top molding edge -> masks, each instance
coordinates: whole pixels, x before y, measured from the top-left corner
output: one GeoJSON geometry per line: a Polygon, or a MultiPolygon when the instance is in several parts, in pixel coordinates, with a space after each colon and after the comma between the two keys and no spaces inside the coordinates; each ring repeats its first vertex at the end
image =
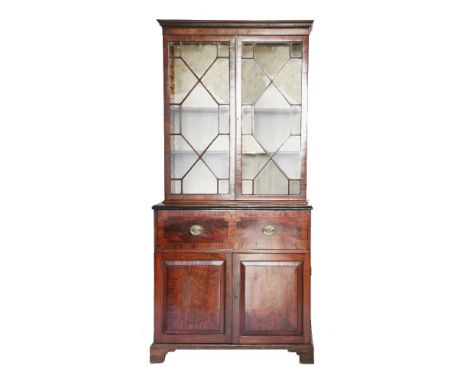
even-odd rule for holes
{"type": "Polygon", "coordinates": [[[163,28],[169,27],[188,28],[192,27],[207,28],[281,28],[308,28],[310,33],[313,24],[313,20],[191,20],[169,19],[157,19],[159,25],[163,28]]]}

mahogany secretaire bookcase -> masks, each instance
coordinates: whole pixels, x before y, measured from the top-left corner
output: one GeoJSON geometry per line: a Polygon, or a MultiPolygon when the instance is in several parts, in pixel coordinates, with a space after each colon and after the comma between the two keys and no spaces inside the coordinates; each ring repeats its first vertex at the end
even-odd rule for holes
{"type": "Polygon", "coordinates": [[[308,41],[313,21],[222,21],[158,20],[163,29],[165,202],[154,206],[155,248],[154,340],[150,350],[150,362],[161,363],[168,352],[178,349],[285,349],[298,353],[301,363],[314,363],[310,316],[310,208],[306,200],[306,173],[308,41]]]}

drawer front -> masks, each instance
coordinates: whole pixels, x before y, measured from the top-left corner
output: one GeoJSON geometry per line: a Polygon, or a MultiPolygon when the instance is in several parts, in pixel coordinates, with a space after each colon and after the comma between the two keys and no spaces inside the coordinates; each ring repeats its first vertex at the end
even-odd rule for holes
{"type": "Polygon", "coordinates": [[[231,214],[227,211],[198,211],[182,210],[172,211],[165,210],[157,212],[157,226],[156,249],[228,249],[230,246],[228,238],[229,236],[229,223],[231,219],[231,214]]]}
{"type": "Polygon", "coordinates": [[[232,235],[233,249],[278,249],[305,250],[309,248],[309,233],[310,211],[244,211],[238,213],[232,235]]]}

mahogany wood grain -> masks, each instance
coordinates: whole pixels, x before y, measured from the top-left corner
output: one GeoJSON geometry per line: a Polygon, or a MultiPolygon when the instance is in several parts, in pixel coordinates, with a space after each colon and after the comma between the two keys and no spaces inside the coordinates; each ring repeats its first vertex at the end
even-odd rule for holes
{"type": "Polygon", "coordinates": [[[204,333],[222,333],[224,329],[224,319],[223,315],[225,274],[225,263],[221,260],[188,260],[184,256],[184,260],[165,260],[163,264],[165,284],[164,296],[165,312],[163,330],[165,334],[204,333]]]}
{"type": "Polygon", "coordinates": [[[232,246],[235,250],[250,249],[298,249],[307,250],[309,245],[309,227],[310,211],[243,211],[235,214],[236,223],[231,234],[232,246]],[[269,235],[265,234],[264,229],[268,226],[273,227],[274,231],[269,235]]]}
{"type": "Polygon", "coordinates": [[[208,249],[212,248],[223,249],[229,249],[231,246],[229,238],[229,228],[232,217],[231,213],[224,211],[212,211],[208,210],[198,211],[191,211],[183,210],[171,211],[157,211],[158,230],[157,231],[157,249],[208,249]],[[190,228],[196,224],[202,227],[201,235],[195,236],[190,233],[190,228]]]}
{"type": "Polygon", "coordinates": [[[218,28],[214,31],[210,30],[206,30],[202,28],[179,28],[175,27],[173,28],[168,28],[164,31],[164,35],[178,35],[189,34],[198,35],[211,34],[215,33],[218,35],[249,35],[254,34],[258,35],[285,36],[289,36],[304,35],[308,34],[308,28],[292,28],[272,29],[262,28],[258,29],[250,28],[218,28]]]}
{"type": "Polygon", "coordinates": [[[227,35],[249,35],[253,34],[260,35],[276,35],[280,36],[303,35],[309,35],[313,24],[313,20],[158,20],[159,24],[163,27],[163,34],[188,35],[202,35],[206,34],[227,35]]]}
{"type": "Polygon", "coordinates": [[[194,217],[168,217],[162,226],[162,241],[164,240],[171,243],[216,243],[222,243],[227,240],[228,232],[228,223],[224,218],[210,217],[196,216],[194,217]],[[194,236],[191,232],[192,226],[198,226],[202,231],[198,236],[194,236]]]}
{"type": "Polygon", "coordinates": [[[307,283],[302,281],[310,275],[310,260],[308,254],[233,254],[233,261],[233,305],[233,342],[238,343],[310,343],[310,322],[308,314],[304,314],[310,307],[310,291],[307,283]]]}
{"type": "Polygon", "coordinates": [[[188,249],[192,250],[219,249],[239,250],[254,249],[276,249],[307,250],[309,246],[309,232],[310,210],[283,210],[277,211],[255,210],[188,210],[179,209],[154,211],[157,216],[157,236],[155,240],[157,250],[170,249],[188,249]],[[193,236],[190,232],[190,228],[194,225],[200,225],[203,229],[199,236],[193,236]],[[268,226],[273,227],[274,231],[269,235],[265,234],[264,229],[268,226]]]}
{"type": "Polygon", "coordinates": [[[276,259],[277,256],[273,256],[272,261],[262,261],[248,260],[240,262],[241,306],[241,313],[242,329],[240,335],[249,336],[256,335],[260,336],[267,335],[302,335],[302,291],[303,261],[281,261],[276,259]]]}
{"type": "Polygon", "coordinates": [[[156,309],[159,313],[156,317],[156,329],[155,340],[161,343],[168,342],[178,343],[195,342],[207,343],[216,342],[231,342],[231,258],[229,254],[221,253],[212,254],[194,253],[161,253],[155,255],[156,267],[156,309]]]}

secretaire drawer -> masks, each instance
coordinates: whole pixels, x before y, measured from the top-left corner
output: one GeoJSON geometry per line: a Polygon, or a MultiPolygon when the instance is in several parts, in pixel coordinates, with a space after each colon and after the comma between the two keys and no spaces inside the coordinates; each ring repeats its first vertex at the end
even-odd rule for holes
{"type": "Polygon", "coordinates": [[[228,242],[229,230],[230,213],[225,211],[182,210],[163,210],[158,211],[156,225],[157,229],[156,236],[156,248],[161,249],[225,249],[230,247],[228,242]]]}
{"type": "Polygon", "coordinates": [[[309,246],[309,233],[310,211],[244,211],[237,215],[234,231],[232,234],[233,238],[234,249],[296,249],[306,250],[309,246]]]}

